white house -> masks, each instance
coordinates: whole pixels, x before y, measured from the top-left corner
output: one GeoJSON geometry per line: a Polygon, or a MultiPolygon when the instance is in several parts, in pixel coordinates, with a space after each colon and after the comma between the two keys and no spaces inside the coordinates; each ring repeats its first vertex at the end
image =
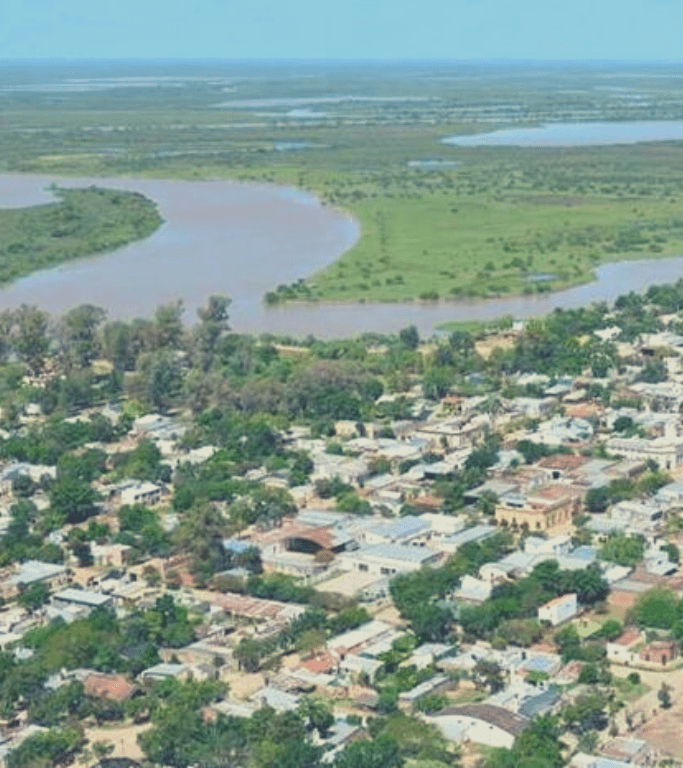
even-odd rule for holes
{"type": "Polygon", "coordinates": [[[634,649],[644,642],[644,637],[636,628],[629,628],[619,637],[613,641],[606,644],[607,657],[609,661],[624,664],[630,664],[638,656],[634,649]]]}
{"type": "Polygon", "coordinates": [[[545,621],[550,622],[552,626],[556,626],[573,617],[578,613],[577,593],[570,593],[556,598],[550,601],[538,609],[538,617],[540,621],[545,621]]]}

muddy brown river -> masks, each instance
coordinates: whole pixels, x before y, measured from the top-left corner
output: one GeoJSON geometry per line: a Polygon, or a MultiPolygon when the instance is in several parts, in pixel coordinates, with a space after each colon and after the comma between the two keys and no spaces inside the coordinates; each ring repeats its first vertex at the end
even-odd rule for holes
{"type": "Polygon", "coordinates": [[[428,304],[369,304],[265,306],[262,299],[267,290],[313,273],[335,260],[356,242],[360,232],[353,218],[323,206],[312,196],[284,187],[216,181],[195,182],[136,179],[68,178],[0,173],[0,207],[23,206],[45,203],[53,199],[46,188],[54,182],[67,187],[95,185],[141,192],[157,202],[165,222],[151,237],[107,254],[82,259],[51,269],[37,272],[0,289],[0,308],[34,303],[55,314],[85,302],[105,307],[110,318],[149,317],[158,305],[180,297],[184,301],[188,323],[210,294],[223,293],[231,297],[231,325],[236,331],[326,338],[345,337],[368,331],[391,333],[414,323],[423,335],[431,335],[437,324],[452,320],[489,320],[506,314],[518,318],[544,315],[557,307],[575,307],[599,300],[613,301],[619,294],[678,279],[683,273],[683,257],[641,260],[604,265],[596,270],[596,281],[564,291],[538,296],[428,304]]]}

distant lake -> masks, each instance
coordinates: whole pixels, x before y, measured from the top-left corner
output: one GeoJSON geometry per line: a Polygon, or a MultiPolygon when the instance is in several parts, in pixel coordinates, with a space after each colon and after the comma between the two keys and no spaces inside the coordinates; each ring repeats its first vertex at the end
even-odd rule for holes
{"type": "MultiPolygon", "coordinates": [[[[353,246],[361,232],[352,218],[319,203],[313,196],[285,187],[217,181],[192,182],[117,178],[70,179],[16,174],[0,174],[0,208],[42,204],[54,199],[46,189],[53,182],[63,186],[97,186],[138,191],[157,201],[165,223],[151,236],[113,252],[73,261],[52,269],[36,272],[0,289],[0,309],[30,303],[57,315],[84,302],[107,308],[109,318],[150,317],[158,305],[180,298],[185,303],[187,322],[193,322],[197,310],[211,294],[222,293],[231,297],[230,318],[235,331],[322,338],[348,337],[365,332],[395,333],[413,323],[424,337],[432,334],[436,325],[448,321],[490,320],[505,315],[521,318],[545,315],[557,307],[576,307],[603,300],[609,302],[630,290],[641,291],[653,284],[675,281],[683,275],[683,256],[608,264],[596,268],[596,281],[552,294],[469,301],[414,303],[297,304],[271,307],[263,305],[263,294],[277,286],[315,273],[353,246]]],[[[531,282],[543,282],[548,276],[536,272],[531,282]]]]}
{"type": "Polygon", "coordinates": [[[491,146],[557,147],[566,146],[589,146],[677,140],[683,140],[683,121],[666,121],[593,122],[571,123],[552,123],[542,126],[496,130],[491,132],[471,135],[457,135],[442,139],[443,143],[466,147],[491,146]]]}

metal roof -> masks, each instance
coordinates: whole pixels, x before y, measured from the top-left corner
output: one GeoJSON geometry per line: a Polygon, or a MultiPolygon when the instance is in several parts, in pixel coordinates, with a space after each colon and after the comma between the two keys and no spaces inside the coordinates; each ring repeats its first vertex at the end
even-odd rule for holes
{"type": "Polygon", "coordinates": [[[88,590],[83,590],[72,588],[67,588],[54,595],[53,598],[55,600],[86,605],[96,607],[107,604],[112,600],[111,596],[88,590]]]}
{"type": "Polygon", "coordinates": [[[67,571],[64,566],[50,563],[46,563],[38,561],[27,561],[21,565],[18,572],[11,577],[10,584],[29,584],[63,574],[67,571]]]}
{"type": "Polygon", "coordinates": [[[390,544],[379,544],[361,548],[353,553],[353,557],[361,557],[378,558],[419,564],[433,559],[435,554],[432,550],[420,547],[406,546],[398,544],[390,544]]]}
{"type": "Polygon", "coordinates": [[[444,717],[465,717],[480,720],[496,727],[514,736],[519,735],[526,727],[528,723],[527,718],[509,711],[501,707],[489,704],[469,704],[465,705],[446,707],[432,719],[437,722],[444,717]]]}
{"type": "Polygon", "coordinates": [[[493,535],[496,531],[495,526],[483,525],[478,525],[453,534],[449,535],[444,538],[444,542],[447,542],[451,546],[459,547],[472,541],[478,541],[493,535]]]}

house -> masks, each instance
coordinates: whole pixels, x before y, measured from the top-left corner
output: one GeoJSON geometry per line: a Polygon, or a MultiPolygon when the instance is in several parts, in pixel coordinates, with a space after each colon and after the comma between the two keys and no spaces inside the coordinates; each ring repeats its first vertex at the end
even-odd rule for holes
{"type": "Polygon", "coordinates": [[[467,574],[462,578],[460,586],[453,595],[458,599],[470,602],[479,603],[483,602],[489,598],[493,589],[493,582],[489,580],[481,580],[467,574]]]}
{"type": "Polygon", "coordinates": [[[548,558],[555,558],[559,556],[568,554],[572,547],[571,540],[571,536],[567,534],[560,534],[549,539],[545,539],[537,536],[528,536],[524,542],[524,552],[531,554],[540,554],[548,556],[548,558]]]}
{"type": "Polygon", "coordinates": [[[606,644],[607,657],[609,661],[624,664],[630,664],[633,660],[635,655],[634,651],[637,646],[644,642],[644,636],[635,628],[629,628],[613,641],[606,644]]]}
{"type": "Polygon", "coordinates": [[[61,565],[31,560],[21,564],[15,572],[7,578],[0,580],[0,591],[3,598],[8,599],[16,596],[20,590],[38,583],[43,583],[51,590],[63,585],[68,582],[68,573],[66,568],[61,565]]]}
{"type": "Polygon", "coordinates": [[[395,544],[408,545],[425,541],[430,528],[429,524],[418,517],[405,517],[381,526],[375,524],[363,531],[362,538],[367,545],[385,544],[395,544]]]}
{"type": "Polygon", "coordinates": [[[361,626],[328,640],[327,645],[328,650],[336,652],[343,656],[360,652],[371,644],[391,636],[396,632],[393,626],[379,620],[373,620],[361,626]]]}
{"type": "Polygon", "coordinates": [[[184,680],[188,680],[191,676],[191,669],[187,664],[177,663],[161,663],[142,671],[141,676],[142,682],[157,682],[171,679],[184,680]]]}
{"type": "Polygon", "coordinates": [[[111,607],[113,600],[112,596],[88,590],[70,588],[66,588],[52,596],[52,603],[57,607],[73,607],[84,608],[89,612],[97,608],[111,607]]]}
{"type": "Polygon", "coordinates": [[[339,566],[347,570],[364,572],[384,576],[388,576],[417,570],[426,565],[434,564],[440,557],[439,553],[422,547],[405,546],[392,544],[380,544],[372,546],[364,547],[353,552],[345,553],[339,557],[339,566]]]}
{"type": "Polygon", "coordinates": [[[253,703],[260,704],[265,707],[269,707],[279,712],[295,711],[299,705],[301,698],[299,695],[281,690],[272,686],[266,685],[254,693],[250,699],[253,703]]]}
{"type": "Polygon", "coordinates": [[[548,485],[533,492],[533,495],[506,496],[495,508],[495,520],[500,525],[552,535],[567,532],[572,528],[574,515],[579,511],[581,492],[571,486],[559,485],[548,485]]]}
{"type": "Polygon", "coordinates": [[[126,679],[123,675],[98,673],[93,673],[85,677],[83,681],[84,692],[86,696],[105,699],[110,701],[119,702],[127,701],[137,692],[137,687],[126,679]]]}
{"type": "Polygon", "coordinates": [[[668,664],[679,656],[679,648],[677,643],[672,640],[662,640],[651,643],[641,650],[638,657],[641,662],[660,665],[664,666],[668,664]]]}
{"type": "Polygon", "coordinates": [[[524,730],[528,723],[527,718],[498,706],[490,704],[468,704],[460,706],[451,706],[441,710],[438,714],[424,719],[438,727],[447,739],[457,742],[471,741],[491,747],[511,749],[516,738],[524,730]]]}
{"type": "Polygon", "coordinates": [[[454,647],[441,643],[424,643],[413,651],[407,663],[414,665],[419,669],[425,668],[448,656],[454,651],[454,647]]]}
{"type": "Polygon", "coordinates": [[[411,710],[419,700],[429,695],[434,695],[447,690],[453,686],[453,683],[447,675],[436,675],[425,681],[419,684],[409,691],[404,691],[399,694],[399,708],[406,710],[411,710]]]}
{"type": "Polygon", "coordinates": [[[129,545],[113,543],[101,545],[96,543],[91,543],[91,552],[93,557],[94,565],[102,567],[120,568],[127,564],[127,559],[131,550],[129,545]]]}
{"type": "Polygon", "coordinates": [[[135,482],[120,489],[120,500],[123,505],[131,505],[140,504],[148,506],[155,506],[160,503],[163,491],[162,487],[150,482],[135,482]]]}
{"type": "Polygon", "coordinates": [[[454,553],[463,545],[470,542],[479,542],[495,534],[496,527],[486,524],[480,524],[443,537],[437,544],[439,550],[446,553],[454,553]]]}
{"type": "Polygon", "coordinates": [[[377,671],[383,667],[383,663],[376,659],[349,653],[341,656],[337,666],[339,673],[353,680],[358,680],[362,677],[366,675],[368,680],[373,680],[377,671]]]}
{"type": "Polygon", "coordinates": [[[556,626],[574,617],[578,612],[577,593],[570,593],[556,598],[538,608],[538,615],[539,621],[548,621],[552,626],[556,626]]]}
{"type": "Polygon", "coordinates": [[[610,453],[623,456],[628,459],[645,461],[654,460],[662,469],[669,470],[680,467],[683,463],[683,438],[677,435],[674,427],[668,429],[664,436],[652,439],[635,437],[630,438],[618,437],[612,437],[607,440],[606,447],[610,453]]]}

